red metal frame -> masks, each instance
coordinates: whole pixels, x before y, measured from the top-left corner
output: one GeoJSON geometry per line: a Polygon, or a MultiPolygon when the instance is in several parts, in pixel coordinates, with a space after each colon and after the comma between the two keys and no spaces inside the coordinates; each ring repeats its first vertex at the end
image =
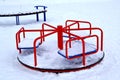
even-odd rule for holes
{"type": "MultiPolygon", "coordinates": [[[[21,35],[23,32],[23,38],[27,37],[25,35],[26,32],[40,32],[40,35],[42,35],[42,30],[26,30],[22,27],[16,34],[16,46],[20,53],[21,53],[21,50],[18,46],[18,45],[21,41],[21,35]]],[[[41,41],[42,43],[42,40],[41,41]]]]}
{"type": "Polygon", "coordinates": [[[58,32],[57,38],[58,36],[58,47],[59,49],[63,49],[63,30],[62,25],[58,25],[60,26],[57,26],[57,32],[58,30],[57,34],[58,32]]]}
{"type": "MultiPolygon", "coordinates": [[[[87,21],[83,21],[73,20],[68,20],[65,22],[65,26],[67,27],[64,27],[70,29],[71,26],[75,24],[79,25],[78,26],[77,30],[78,29],[80,29],[80,23],[82,23],[89,24],[90,34],[92,33],[91,29],[92,27],[91,23],[87,21]],[[74,22],[72,24],[68,25],[68,23],[71,23],[69,22],[74,22]]],[[[70,30],[69,29],[69,31],[70,31],[70,30]]]]}
{"type": "Polygon", "coordinates": [[[58,48],[62,50],[63,48],[63,33],[69,34],[68,35],[68,39],[70,40],[67,40],[65,46],[66,54],[66,58],[70,60],[73,59],[77,58],[82,57],[82,62],[85,67],[86,63],[86,55],[88,54],[85,54],[85,39],[89,38],[96,37],[96,52],[90,54],[94,54],[98,52],[99,48],[99,43],[100,45],[100,51],[103,51],[103,33],[102,29],[98,28],[92,28],[92,26],[90,22],[86,21],[71,20],[67,20],[65,23],[65,27],[63,29],[62,25],[58,25],[57,28],[48,24],[44,23],[42,25],[42,29],[32,30],[26,30],[22,27],[16,34],[16,47],[19,51],[19,53],[21,53],[21,49],[18,46],[18,45],[21,41],[21,39],[20,34],[23,33],[23,38],[27,37],[25,35],[26,32],[40,32],[40,36],[38,36],[38,37],[34,39],[33,45],[34,49],[33,47],[34,51],[34,66],[37,66],[37,56],[36,47],[36,43],[39,39],[40,40],[42,44],[43,41],[45,41],[45,37],[46,37],[55,33],[57,33],[58,41],[58,48]],[[68,48],[70,48],[72,47],[71,41],[75,41],[73,40],[81,40],[82,44],[82,56],[80,56],[74,57],[70,59],[69,57],[68,48]],[[86,30],[90,31],[90,35],[82,37],[71,33],[70,31],[83,31],[81,30],[86,30]],[[89,28],[82,28],[80,27],[80,23],[82,23],[89,24],[89,28]],[[101,35],[100,33],[100,42],[99,40],[99,36],[95,34],[92,34],[92,31],[96,31],[94,30],[100,31],[101,35]],[[71,27],[74,25],[77,24],[78,27],[77,28],[71,27]],[[48,27],[52,29],[45,29],[45,27],[48,27]],[[74,38],[71,38],[71,36],[74,36],[74,38]],[[50,32],[46,34],[45,33],[45,32],[50,32]],[[72,22],[71,24],[67,24],[71,22],[72,22]],[[69,44],[69,47],[68,46],[69,44]]]}
{"type": "Polygon", "coordinates": [[[21,40],[20,35],[22,31],[23,33],[23,38],[25,38],[25,34],[23,26],[16,34],[16,46],[19,51],[19,53],[21,53],[21,49],[18,48],[18,42],[19,44],[21,40]]]}
{"type": "Polygon", "coordinates": [[[69,48],[68,45],[71,41],[77,40],[81,40],[82,44],[82,53],[83,61],[82,59],[83,63],[82,61],[83,65],[86,65],[85,60],[86,60],[85,57],[87,55],[91,55],[89,54],[85,54],[85,41],[83,41],[87,38],[96,37],[96,45],[97,43],[96,48],[96,52],[91,52],[91,54],[97,53],[99,48],[99,39],[97,35],[92,35],[90,36],[82,37],[78,37],[70,39],[66,41],[65,48],[66,58],[70,60],[73,59],[82,57],[80,56],[74,56],[76,57],[69,58],[68,49],[69,48]]]}
{"type": "MultiPolygon", "coordinates": [[[[70,33],[71,29],[72,26],[76,24],[77,24],[78,27],[77,30],[82,29],[80,27],[80,23],[82,23],[89,24],[89,28],[90,34],[89,32],[90,36],[92,33],[91,29],[92,27],[91,23],[87,21],[83,21],[73,20],[67,20],[65,23],[65,29],[69,29],[67,31],[70,33]],[[71,23],[72,21],[72,24],[67,24],[70,23],[71,23]]],[[[67,34],[69,35],[69,40],[71,38],[70,34],[67,34]]],[[[71,46],[71,41],[69,44],[70,48],[71,46]]],[[[73,28],[74,28],[74,27],[73,26],[73,28]]]]}

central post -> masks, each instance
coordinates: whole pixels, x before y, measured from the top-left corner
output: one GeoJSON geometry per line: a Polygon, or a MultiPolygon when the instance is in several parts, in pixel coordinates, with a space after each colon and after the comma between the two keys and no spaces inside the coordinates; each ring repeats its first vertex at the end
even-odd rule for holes
{"type": "Polygon", "coordinates": [[[63,29],[62,25],[58,25],[57,28],[58,33],[57,31],[58,42],[58,48],[62,50],[63,48],[63,29]]]}

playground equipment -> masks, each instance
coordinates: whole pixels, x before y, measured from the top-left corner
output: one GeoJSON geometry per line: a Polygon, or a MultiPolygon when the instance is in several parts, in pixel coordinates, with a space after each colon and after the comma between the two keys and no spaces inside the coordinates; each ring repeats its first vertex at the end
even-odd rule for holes
{"type": "MultiPolygon", "coordinates": [[[[11,12],[5,14],[4,12],[4,14],[0,13],[0,17],[16,17],[16,25],[20,25],[20,22],[19,17],[22,16],[32,15],[36,15],[36,21],[39,21],[39,14],[42,13],[43,13],[43,18],[45,22],[46,20],[46,15],[47,9],[46,11],[47,6],[37,5],[39,6],[33,6],[37,9],[31,9],[29,12],[27,11],[28,12],[24,11],[24,12],[18,9],[17,8],[18,12],[12,13],[12,11],[10,9],[11,12]],[[40,8],[44,8],[42,10],[38,9],[40,8]]],[[[11,8],[14,10],[13,8],[15,7],[15,8],[19,6],[14,6],[11,8]]],[[[9,8],[10,8],[10,7],[9,6],[9,8]]],[[[24,8],[25,8],[25,7],[24,6],[24,8]]],[[[30,8],[31,8],[31,7],[30,6],[30,8]]]]}
{"type": "MultiPolygon", "coordinates": [[[[27,29],[27,30],[22,27],[16,34],[16,46],[19,51],[20,54],[19,55],[17,58],[20,63],[27,67],[35,70],[51,72],[67,72],[80,70],[85,69],[92,67],[101,62],[104,57],[103,46],[103,33],[102,29],[94,27],[92,27],[91,23],[87,21],[71,20],[67,20],[65,23],[65,27],[61,26],[63,25],[57,25],[59,26],[55,27],[46,23],[43,23],[42,25],[42,29],[27,29]],[[44,45],[49,38],[47,40],[46,38],[50,36],[51,38],[51,35],[56,35],[56,42],[51,40],[53,42],[49,42],[49,47],[51,49],[50,47],[53,47],[54,44],[58,46],[54,46],[55,48],[51,50],[52,51],[51,53],[48,49],[48,52],[43,52],[41,51],[45,51],[41,48],[38,47],[44,46],[44,45]],[[30,34],[28,33],[37,33],[38,35],[38,36],[32,39],[28,39],[26,34],[30,34]],[[56,67],[49,67],[48,64],[46,68],[42,65],[47,64],[51,63],[50,65],[59,65],[56,67]],[[52,62],[44,63],[47,62],[47,59],[50,55],[51,59],[52,62]],[[28,57],[32,54],[33,61],[31,61],[30,57],[28,57]],[[45,54],[45,55],[49,55],[45,57],[44,56],[44,53],[48,53],[49,51],[49,54],[45,54]],[[27,57],[25,51],[23,50],[27,50],[27,57]],[[87,26],[82,26],[82,24],[88,25],[87,26]],[[94,43],[89,42],[89,40],[93,41],[94,43]],[[61,61],[63,60],[65,62],[59,62],[61,59],[61,61]],[[28,51],[32,49],[33,51],[30,52],[28,51]],[[88,34],[83,34],[83,32],[85,32],[88,34]],[[59,53],[57,55],[53,52],[59,53]],[[63,65],[65,65],[61,67],[57,67],[60,66],[63,65]],[[96,30],[98,34],[95,33],[96,30]],[[53,62],[55,61],[57,61],[57,62],[53,62]],[[44,64],[41,64],[42,62],[44,64]],[[41,63],[39,63],[40,61],[41,63]],[[59,56],[60,55],[62,56],[59,56]],[[42,61],[43,60],[45,61],[42,61]],[[69,64],[66,64],[67,63],[69,64]]],[[[48,44],[47,42],[46,47],[48,44]]],[[[45,47],[44,48],[45,50],[45,47]]]]}

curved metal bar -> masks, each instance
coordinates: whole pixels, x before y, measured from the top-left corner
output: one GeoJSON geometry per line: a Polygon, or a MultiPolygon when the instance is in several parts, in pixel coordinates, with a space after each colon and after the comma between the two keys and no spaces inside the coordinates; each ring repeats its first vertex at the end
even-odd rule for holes
{"type": "MultiPolygon", "coordinates": [[[[42,42],[43,37],[44,37],[48,36],[57,32],[55,31],[52,32],[48,34],[44,35],[43,35],[39,37],[38,37],[34,40],[33,45],[34,49],[33,47],[34,51],[34,66],[37,66],[37,56],[36,47],[36,43],[40,38],[42,44],[42,42]]],[[[42,35],[42,32],[41,33],[42,35]]]]}
{"type": "MultiPolygon", "coordinates": [[[[85,45],[84,38],[78,37],[77,38],[73,38],[66,41],[66,46],[65,44],[66,47],[65,48],[66,52],[65,50],[66,54],[66,58],[69,59],[73,59],[77,57],[69,58],[68,53],[68,46],[69,42],[76,40],[81,40],[82,42],[82,60],[83,58],[82,62],[85,67],[86,63],[85,52],[85,45]]],[[[80,57],[79,55],[78,57],[80,57]]]]}

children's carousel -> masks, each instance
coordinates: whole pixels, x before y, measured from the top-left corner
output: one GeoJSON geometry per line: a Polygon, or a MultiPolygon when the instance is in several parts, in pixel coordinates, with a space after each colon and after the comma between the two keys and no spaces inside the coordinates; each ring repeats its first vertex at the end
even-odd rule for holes
{"type": "Polygon", "coordinates": [[[17,57],[18,61],[23,65],[31,69],[40,71],[45,72],[53,72],[57,73],[62,72],[68,72],[81,70],[90,68],[96,65],[102,61],[104,57],[103,46],[103,30],[97,27],[92,27],[91,23],[87,21],[71,20],[67,20],[64,26],[61,25],[55,26],[50,25],[46,23],[43,23],[41,28],[39,29],[25,29],[22,27],[16,34],[16,47],[19,52],[19,54],[17,57]]]}

